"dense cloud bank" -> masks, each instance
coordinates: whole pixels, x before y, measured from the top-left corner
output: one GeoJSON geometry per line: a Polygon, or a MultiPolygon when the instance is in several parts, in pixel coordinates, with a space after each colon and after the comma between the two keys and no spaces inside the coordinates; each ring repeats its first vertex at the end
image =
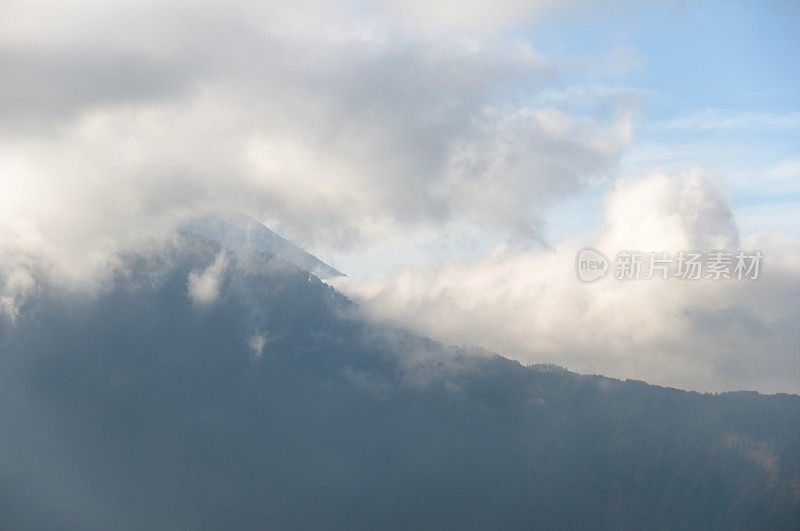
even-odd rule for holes
{"type": "Polygon", "coordinates": [[[652,383],[706,391],[753,389],[765,392],[800,392],[800,242],[790,237],[767,233],[740,237],[726,196],[715,181],[699,172],[682,175],[654,174],[645,179],[621,181],[605,196],[602,229],[594,245],[611,260],[621,251],[665,252],[674,258],[680,251],[721,249],[760,252],[765,256],[758,280],[688,281],[673,277],[663,281],[658,275],[647,280],[647,263],[642,266],[641,280],[616,281],[613,261],[605,278],[589,285],[578,280],[574,260],[586,241],[568,240],[548,249],[524,251],[501,246],[480,259],[449,259],[433,268],[408,269],[369,279],[337,279],[334,285],[362,301],[365,317],[401,323],[419,332],[459,344],[479,344],[527,363],[542,362],[558,363],[583,373],[597,373],[624,378],[633,375],[652,383]]]}
{"type": "Polygon", "coordinates": [[[599,119],[557,104],[537,105],[533,100],[540,90],[558,85],[562,68],[521,41],[501,44],[488,37],[478,41],[404,22],[392,6],[308,2],[278,5],[139,2],[72,6],[66,11],[53,3],[10,3],[2,6],[3,60],[0,89],[0,229],[3,235],[1,253],[41,256],[67,278],[85,277],[112,252],[127,249],[148,237],[168,233],[180,219],[212,209],[232,209],[271,219],[301,245],[313,242],[326,251],[356,247],[426,224],[440,228],[452,220],[467,219],[536,237],[541,220],[536,210],[608,170],[629,141],[633,101],[600,101],[616,110],[599,119]]]}
{"type": "MultiPolygon", "coordinates": [[[[452,344],[485,346],[525,362],[552,361],[582,371],[630,377],[697,390],[755,389],[765,391],[800,391],[797,320],[800,313],[800,254],[797,239],[773,234],[738,234],[728,198],[714,178],[690,171],[618,178],[619,163],[635,140],[642,91],[619,84],[618,72],[637,67],[636,51],[617,47],[572,59],[542,52],[517,30],[524,23],[543,26],[551,16],[582,16],[594,9],[613,9],[619,3],[557,2],[310,2],[203,2],[2,2],[0,15],[0,319],[13,324],[25,302],[47,283],[86,297],[108,290],[119,253],[143,253],[157,242],[169,241],[180,223],[212,211],[245,212],[322,257],[347,255],[364,266],[368,279],[344,269],[352,281],[336,284],[376,319],[385,319],[452,344]],[[684,248],[743,247],[766,252],[763,279],[750,285],[662,284],[583,286],[572,276],[574,252],[590,243],[613,255],[624,248],[676,252],[684,248]],[[547,240],[548,215],[563,216],[564,201],[594,186],[607,187],[606,227],[582,226],[587,235],[557,242],[547,240]],[[419,269],[402,268],[421,239],[433,250],[419,269]],[[388,275],[370,268],[370,260],[390,262],[388,275]]],[[[198,306],[216,295],[215,268],[196,272],[190,284],[198,306]]],[[[791,191],[794,159],[770,182],[791,191]]],[[[718,128],[721,117],[706,112],[695,119],[718,128]]],[[[691,119],[663,124],[663,128],[686,128],[691,119]]],[[[794,123],[794,114],[771,121],[794,123]]]]}

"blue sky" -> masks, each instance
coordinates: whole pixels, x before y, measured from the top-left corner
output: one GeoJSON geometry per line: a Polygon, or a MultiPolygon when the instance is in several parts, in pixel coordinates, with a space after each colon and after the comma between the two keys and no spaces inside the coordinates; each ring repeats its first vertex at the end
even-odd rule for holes
{"type": "MultiPolygon", "coordinates": [[[[586,57],[597,58],[614,51],[629,63],[629,68],[592,78],[585,75],[565,76],[564,84],[604,83],[635,90],[640,94],[640,113],[637,117],[634,138],[619,167],[620,174],[632,174],[650,169],[700,166],[724,183],[742,232],[773,230],[800,236],[800,63],[795,54],[800,48],[800,34],[797,30],[800,5],[790,2],[713,2],[664,4],[643,3],[635,9],[593,9],[581,15],[557,19],[531,27],[520,33],[537,49],[567,61],[586,57]]],[[[577,234],[596,217],[603,188],[597,187],[567,201],[566,209],[555,207],[549,230],[554,237],[577,234]],[[583,220],[575,220],[578,209],[585,213],[583,220]]]]}
{"type": "Polygon", "coordinates": [[[643,3],[633,9],[593,9],[589,12],[534,25],[524,32],[524,37],[539,51],[564,57],[595,56],[614,47],[628,47],[642,58],[642,66],[631,70],[624,77],[626,84],[651,91],[660,96],[651,109],[651,119],[665,119],[680,111],[700,110],[712,107],[761,112],[785,112],[797,109],[797,83],[800,76],[800,64],[790,51],[800,48],[800,37],[796,29],[800,6],[789,2],[732,2],[643,3]]]}

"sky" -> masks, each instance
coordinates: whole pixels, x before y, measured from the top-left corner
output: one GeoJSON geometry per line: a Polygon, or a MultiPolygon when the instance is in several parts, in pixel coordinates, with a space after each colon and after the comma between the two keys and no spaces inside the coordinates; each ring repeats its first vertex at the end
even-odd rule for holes
{"type": "MultiPolygon", "coordinates": [[[[553,362],[574,370],[704,391],[751,389],[767,392],[800,392],[800,131],[798,40],[799,5],[791,2],[462,1],[224,2],[61,2],[9,0],[0,7],[0,313],[10,321],[36,286],[36,270],[74,290],[104,290],[114,257],[167,237],[185,220],[212,211],[245,212],[349,275],[331,283],[358,302],[366,318],[394,323],[451,344],[480,345],[526,363],[553,362]],[[640,281],[583,283],[575,276],[575,254],[590,245],[612,257],[621,250],[666,251],[728,249],[764,253],[764,269],[759,280],[720,282],[640,281]]],[[[205,286],[187,278],[187,291],[205,286]]]]}

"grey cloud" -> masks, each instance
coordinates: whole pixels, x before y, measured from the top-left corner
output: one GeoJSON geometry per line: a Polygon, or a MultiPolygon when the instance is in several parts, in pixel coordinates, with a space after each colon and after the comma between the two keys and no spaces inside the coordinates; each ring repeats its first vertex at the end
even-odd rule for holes
{"type": "Polygon", "coordinates": [[[38,51],[5,49],[0,52],[3,59],[0,63],[0,122],[6,133],[35,128],[48,128],[73,118],[85,108],[112,104],[146,102],[171,96],[190,87],[193,78],[192,72],[180,64],[168,64],[142,54],[126,52],[108,53],[100,51],[90,52],[71,50],[38,51]]]}
{"type": "Polygon", "coordinates": [[[96,262],[145,235],[163,233],[182,218],[210,209],[235,209],[263,219],[269,215],[279,230],[300,244],[327,251],[366,244],[423,225],[439,227],[464,218],[530,239],[538,237],[537,209],[581,186],[588,175],[611,168],[628,141],[626,107],[606,122],[588,120],[553,103],[531,106],[529,93],[558,86],[558,68],[525,44],[501,44],[490,39],[469,41],[395,22],[380,7],[235,4],[218,8],[204,5],[145,3],[95,6],[62,11],[56,6],[30,8],[42,21],[26,20],[27,7],[9,4],[1,28],[8,34],[2,92],[5,137],[0,142],[0,160],[8,173],[3,180],[0,219],[10,230],[7,246],[32,250],[37,245],[54,265],[91,257],[96,262]]]}

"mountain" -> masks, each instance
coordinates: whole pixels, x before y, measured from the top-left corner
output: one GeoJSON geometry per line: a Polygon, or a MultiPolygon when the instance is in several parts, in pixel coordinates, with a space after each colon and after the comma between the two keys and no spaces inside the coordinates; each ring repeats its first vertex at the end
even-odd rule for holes
{"type": "Polygon", "coordinates": [[[296,245],[245,214],[236,213],[234,214],[210,214],[193,220],[187,223],[182,227],[183,231],[192,234],[196,234],[230,249],[253,249],[276,256],[293,264],[300,268],[310,272],[321,279],[325,279],[343,275],[343,273],[328,265],[296,245]]]}
{"type": "Polygon", "coordinates": [[[115,260],[114,283],[100,293],[76,294],[39,277],[41,287],[23,304],[15,323],[0,320],[0,529],[797,529],[800,516],[800,396],[739,392],[710,395],[574,373],[552,366],[526,366],[480,349],[456,349],[394,328],[366,323],[355,316],[353,303],[302,268],[271,254],[227,250],[217,300],[198,306],[187,296],[187,278],[215,263],[223,245],[188,233],[176,245],[115,260]]]}

